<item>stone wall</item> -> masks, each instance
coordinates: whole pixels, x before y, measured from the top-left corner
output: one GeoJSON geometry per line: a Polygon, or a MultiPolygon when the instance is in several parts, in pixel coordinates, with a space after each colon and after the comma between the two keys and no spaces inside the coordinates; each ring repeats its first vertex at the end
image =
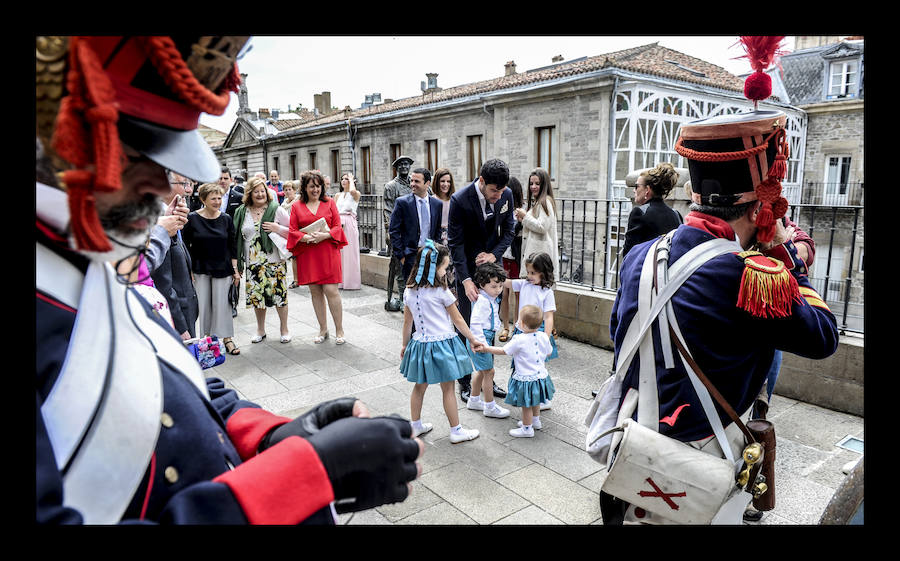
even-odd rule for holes
{"type": "MultiPolygon", "coordinates": [[[[841,336],[838,352],[825,360],[812,360],[785,353],[782,367],[776,388],[776,394],[830,409],[864,416],[864,340],[861,336],[841,336]]],[[[559,286],[555,292],[557,311],[554,318],[557,329],[561,336],[610,350],[614,349],[609,330],[609,321],[616,294],[610,291],[592,291],[569,285],[559,286]]],[[[388,269],[389,259],[372,254],[361,254],[361,277],[364,284],[385,289],[388,269]]]]}

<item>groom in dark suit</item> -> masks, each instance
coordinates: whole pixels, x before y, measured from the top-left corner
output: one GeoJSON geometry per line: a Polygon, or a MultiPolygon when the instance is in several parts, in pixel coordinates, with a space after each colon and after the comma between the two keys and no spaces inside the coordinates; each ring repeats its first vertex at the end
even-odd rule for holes
{"type": "MultiPolygon", "coordinates": [[[[390,220],[389,230],[393,255],[401,261],[404,285],[409,276],[419,247],[423,246],[426,239],[438,240],[440,236],[441,221],[443,205],[439,200],[429,196],[429,189],[431,181],[431,172],[424,168],[416,168],[410,174],[410,185],[412,192],[396,199],[390,220]]],[[[399,290],[402,301],[403,289],[401,284],[399,290]]]]}
{"type": "MultiPolygon", "coordinates": [[[[472,303],[478,298],[479,291],[472,279],[477,266],[487,262],[502,263],[502,256],[513,240],[515,223],[512,193],[506,186],[509,179],[509,169],[505,162],[498,159],[491,159],[484,163],[477,179],[451,196],[448,224],[449,243],[456,277],[459,310],[464,319],[469,323],[472,303]]],[[[460,378],[460,397],[467,402],[471,389],[471,376],[460,378]]],[[[506,392],[494,385],[494,395],[501,398],[506,397],[506,392]]]]}

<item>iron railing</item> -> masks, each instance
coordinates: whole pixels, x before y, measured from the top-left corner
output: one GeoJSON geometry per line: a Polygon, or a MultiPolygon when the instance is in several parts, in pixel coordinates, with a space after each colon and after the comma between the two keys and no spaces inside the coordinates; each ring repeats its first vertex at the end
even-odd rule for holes
{"type": "MultiPolygon", "coordinates": [[[[863,242],[863,207],[858,205],[797,204],[790,207],[789,217],[802,229],[817,240],[815,261],[810,270],[810,282],[823,298],[837,318],[841,331],[863,332],[864,285],[857,257],[863,242]]],[[[631,203],[630,199],[557,199],[557,223],[560,260],[558,282],[593,291],[617,291],[619,284],[619,273],[631,203]]],[[[388,241],[383,219],[383,199],[381,195],[365,194],[359,199],[358,220],[362,249],[387,254],[388,241]]]]}
{"type": "Polygon", "coordinates": [[[802,190],[801,199],[801,204],[828,206],[864,206],[864,182],[807,182],[802,190]]]}

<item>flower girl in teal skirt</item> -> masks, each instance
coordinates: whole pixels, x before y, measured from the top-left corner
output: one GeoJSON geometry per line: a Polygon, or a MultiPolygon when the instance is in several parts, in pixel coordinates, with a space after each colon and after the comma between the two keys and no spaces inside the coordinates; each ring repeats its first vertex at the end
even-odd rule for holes
{"type": "Polygon", "coordinates": [[[441,384],[444,409],[450,425],[450,442],[457,443],[475,439],[479,434],[477,430],[468,430],[461,427],[454,390],[455,381],[473,371],[471,354],[454,330],[454,326],[473,345],[476,341],[456,306],[456,299],[448,287],[446,272],[450,262],[450,252],[446,246],[428,240],[419,250],[404,292],[405,306],[400,371],[414,385],[410,399],[410,407],[414,438],[433,429],[433,423],[422,423],[421,412],[425,393],[429,384],[441,384]],[[413,324],[416,331],[412,335],[413,324]]]}

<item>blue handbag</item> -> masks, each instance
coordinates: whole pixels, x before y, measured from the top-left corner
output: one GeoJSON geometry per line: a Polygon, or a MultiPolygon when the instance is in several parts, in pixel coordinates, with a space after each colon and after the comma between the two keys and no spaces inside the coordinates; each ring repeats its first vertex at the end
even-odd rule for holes
{"type": "Polygon", "coordinates": [[[197,360],[203,370],[220,365],[225,362],[226,352],[224,344],[215,336],[210,336],[197,339],[193,342],[187,345],[187,349],[197,360]]]}

